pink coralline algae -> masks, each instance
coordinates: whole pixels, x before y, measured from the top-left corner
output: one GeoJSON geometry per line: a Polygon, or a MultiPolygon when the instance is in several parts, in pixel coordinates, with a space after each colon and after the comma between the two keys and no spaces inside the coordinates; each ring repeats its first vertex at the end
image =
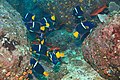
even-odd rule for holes
{"type": "Polygon", "coordinates": [[[101,26],[100,25],[96,28],[94,32],[89,35],[84,42],[83,45],[82,49],[84,54],[84,59],[99,73],[100,73],[101,76],[110,80],[119,80],[120,76],[120,15],[116,15],[114,16],[109,18],[110,22],[109,20],[108,23],[104,24],[101,26]]]}

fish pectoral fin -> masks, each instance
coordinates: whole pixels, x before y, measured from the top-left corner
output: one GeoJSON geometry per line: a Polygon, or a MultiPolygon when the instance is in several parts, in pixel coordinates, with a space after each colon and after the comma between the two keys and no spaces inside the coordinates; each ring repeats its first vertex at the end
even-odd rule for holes
{"type": "Polygon", "coordinates": [[[44,76],[48,77],[49,76],[49,72],[44,71],[44,73],[43,71],[44,76]]]}
{"type": "Polygon", "coordinates": [[[42,46],[44,43],[44,38],[41,42],[42,46]]]}
{"type": "Polygon", "coordinates": [[[32,18],[32,20],[35,20],[35,15],[33,15],[32,18]]]}
{"type": "Polygon", "coordinates": [[[89,26],[85,26],[87,30],[88,28],[89,30],[89,26]]]}
{"type": "Polygon", "coordinates": [[[47,21],[46,23],[46,27],[49,27],[50,25],[47,21]]]}

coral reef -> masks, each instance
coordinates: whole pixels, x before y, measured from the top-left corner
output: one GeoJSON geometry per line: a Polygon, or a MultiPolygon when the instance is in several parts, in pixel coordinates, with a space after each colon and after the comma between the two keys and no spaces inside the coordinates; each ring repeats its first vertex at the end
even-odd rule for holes
{"type": "Polygon", "coordinates": [[[22,18],[19,13],[10,6],[5,0],[1,0],[0,3],[0,80],[17,80],[17,77],[21,76],[23,72],[28,65],[29,61],[28,59],[29,59],[28,47],[26,46],[27,44],[27,38],[25,36],[25,32],[26,34],[25,30],[22,20],[22,18]]]}
{"type": "Polygon", "coordinates": [[[103,24],[99,24],[99,25],[94,32],[89,35],[89,36],[85,41],[83,44],[82,50],[83,50],[84,59],[99,73],[100,73],[101,76],[106,78],[110,80],[119,80],[120,78],[120,14],[117,14],[112,17],[112,16],[107,19],[107,23],[103,24]]]}
{"type": "MultiPolygon", "coordinates": [[[[110,2],[110,0],[107,1],[103,0],[47,0],[1,0],[0,3],[0,31],[0,80],[18,80],[28,79],[29,74],[33,76],[33,80],[36,80],[36,78],[44,80],[48,79],[49,80],[105,80],[104,78],[111,80],[119,80],[120,76],[120,20],[120,15],[114,13],[108,17],[108,14],[98,16],[101,20],[99,21],[97,17],[98,12],[93,20],[90,16],[91,12],[95,10],[101,10],[97,7],[103,6],[110,2]],[[84,13],[82,16],[87,20],[88,20],[99,23],[98,27],[89,35],[83,44],[81,52],[81,47],[77,47],[76,44],[81,44],[82,43],[80,39],[76,39],[72,36],[75,29],[76,25],[80,23],[80,21],[76,22],[76,20],[73,15],[73,11],[76,6],[80,6],[80,8],[84,13]],[[57,50],[55,51],[56,48],[61,50],[59,52],[64,51],[65,55],[62,55],[62,58],[58,56],[60,64],[56,66],[56,58],[57,50]],[[30,22],[23,19],[25,22],[22,21],[22,17],[19,15],[25,16],[25,14],[30,12],[31,14],[30,22]],[[43,68],[39,69],[38,72],[41,71],[44,73],[37,73],[37,67],[35,70],[36,64],[43,68]],[[30,62],[31,57],[35,59],[36,63],[32,64],[30,62]],[[44,74],[45,71],[48,71],[50,75],[46,78],[44,74]],[[42,29],[44,34],[43,40],[39,37],[41,37],[42,29]],[[15,10],[5,1],[7,1],[17,10],[15,10]],[[43,46],[49,48],[45,50],[40,47],[43,46]],[[42,52],[40,52],[41,50],[46,53],[41,57],[42,52]],[[45,20],[45,25],[41,26],[44,21],[41,20],[45,20]],[[28,30],[25,29],[24,22],[26,26],[28,30]],[[29,49],[30,48],[31,52],[29,55],[29,49]],[[100,21],[106,23],[100,23],[100,21]],[[56,57],[50,57],[54,55],[56,57]],[[37,22],[39,25],[36,26],[37,22]],[[50,22],[52,24],[49,24],[49,20],[50,22]],[[45,43],[43,42],[45,38],[45,43]],[[52,27],[49,25],[53,25],[52,27]],[[28,39],[30,39],[28,43],[28,39]],[[32,23],[32,28],[31,26],[32,23]]],[[[119,12],[119,6],[112,1],[109,5],[109,11],[118,10],[119,12]]],[[[113,1],[119,1],[115,0],[113,1]]]]}

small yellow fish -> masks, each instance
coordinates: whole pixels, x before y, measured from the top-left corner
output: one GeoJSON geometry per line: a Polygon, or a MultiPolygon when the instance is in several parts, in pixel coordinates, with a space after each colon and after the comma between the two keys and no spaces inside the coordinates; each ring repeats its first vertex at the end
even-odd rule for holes
{"type": "Polygon", "coordinates": [[[49,73],[45,71],[43,74],[47,77],[49,76],[49,73]]]}
{"type": "Polygon", "coordinates": [[[45,31],[45,26],[41,26],[40,29],[40,30],[45,31]]]}
{"type": "Polygon", "coordinates": [[[35,20],[35,15],[33,15],[32,18],[32,20],[35,20]]]}
{"type": "Polygon", "coordinates": [[[42,46],[44,43],[44,38],[41,42],[42,46]]]}
{"type": "Polygon", "coordinates": [[[78,37],[79,34],[76,30],[73,34],[75,38],[79,38],[78,37]]]}
{"type": "Polygon", "coordinates": [[[57,58],[64,57],[64,53],[57,52],[56,55],[57,58]]]}
{"type": "Polygon", "coordinates": [[[55,15],[51,16],[51,18],[54,22],[55,20],[55,16],[53,16],[55,15]]]}

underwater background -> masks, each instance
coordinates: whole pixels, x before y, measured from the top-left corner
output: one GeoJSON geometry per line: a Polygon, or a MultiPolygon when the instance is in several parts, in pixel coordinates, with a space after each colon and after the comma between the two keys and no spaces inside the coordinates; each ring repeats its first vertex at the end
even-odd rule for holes
{"type": "Polygon", "coordinates": [[[120,0],[0,0],[0,80],[119,80],[120,78],[120,0]]]}

